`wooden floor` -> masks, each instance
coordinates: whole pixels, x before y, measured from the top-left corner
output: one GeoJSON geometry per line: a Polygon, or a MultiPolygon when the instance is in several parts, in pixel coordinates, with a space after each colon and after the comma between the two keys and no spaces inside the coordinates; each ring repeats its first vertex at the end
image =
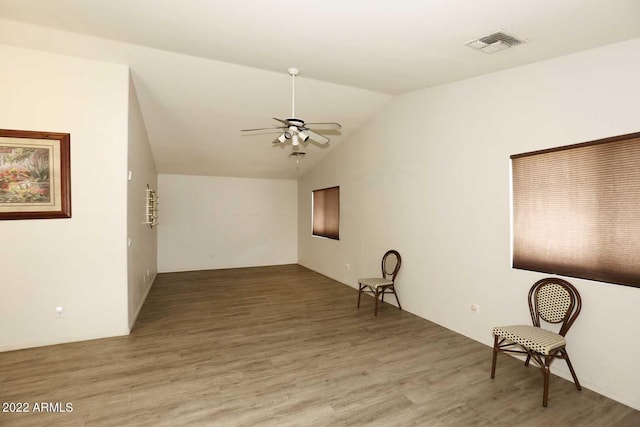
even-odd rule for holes
{"type": "Polygon", "coordinates": [[[0,401],[5,402],[72,402],[72,413],[0,413],[1,426],[184,426],[342,426],[346,425],[407,426],[640,426],[640,413],[588,390],[578,392],[571,382],[552,376],[548,409],[541,406],[542,376],[539,371],[505,355],[499,355],[496,380],[490,380],[491,348],[386,304],[374,318],[372,297],[364,298],[360,310],[356,310],[357,291],[297,265],[283,266],[165,274],[159,275],[130,336],[0,353],[0,401]]]}

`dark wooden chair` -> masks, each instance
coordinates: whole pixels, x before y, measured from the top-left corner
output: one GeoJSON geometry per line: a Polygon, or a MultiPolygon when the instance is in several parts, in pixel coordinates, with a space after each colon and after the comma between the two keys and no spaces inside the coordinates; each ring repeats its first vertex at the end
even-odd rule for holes
{"type": "Polygon", "coordinates": [[[565,359],[578,390],[582,389],[570,360],[566,347],[565,335],[576,319],[581,309],[581,298],[576,288],[567,281],[557,278],[546,278],[536,282],[529,291],[529,305],[533,326],[525,325],[503,326],[493,328],[494,340],[491,378],[495,378],[496,362],[498,352],[504,352],[526,354],[525,367],[532,360],[541,370],[544,378],[543,401],[543,407],[547,406],[549,386],[550,365],[556,358],[565,359]],[[562,324],[558,333],[540,328],[540,319],[549,323],[562,324]]]}
{"type": "Polygon", "coordinates": [[[395,280],[401,265],[401,257],[397,250],[389,250],[383,256],[381,265],[382,277],[358,279],[359,286],[359,290],[357,307],[359,308],[362,293],[364,292],[373,294],[375,298],[374,316],[375,314],[377,317],[378,303],[379,298],[383,303],[385,293],[392,293],[395,297],[400,311],[401,307],[395,288],[395,280]]]}

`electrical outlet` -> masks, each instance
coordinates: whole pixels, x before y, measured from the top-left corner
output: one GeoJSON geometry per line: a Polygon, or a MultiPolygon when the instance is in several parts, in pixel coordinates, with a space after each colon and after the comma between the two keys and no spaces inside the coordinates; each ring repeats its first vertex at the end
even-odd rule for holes
{"type": "Polygon", "coordinates": [[[345,265],[346,270],[349,271],[350,271],[350,265],[351,264],[347,263],[345,265]]]}
{"type": "Polygon", "coordinates": [[[474,312],[475,315],[478,316],[480,315],[480,305],[478,304],[472,304],[471,307],[471,311],[474,312]]]}
{"type": "Polygon", "coordinates": [[[144,272],[143,275],[143,282],[146,282],[147,276],[144,272]]]}
{"type": "Polygon", "coordinates": [[[63,317],[63,307],[61,306],[59,306],[55,308],[56,314],[56,318],[60,318],[63,317]]]}

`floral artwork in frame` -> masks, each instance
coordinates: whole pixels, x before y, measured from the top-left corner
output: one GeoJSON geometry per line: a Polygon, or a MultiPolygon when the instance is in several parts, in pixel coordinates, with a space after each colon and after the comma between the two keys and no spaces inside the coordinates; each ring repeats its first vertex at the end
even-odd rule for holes
{"type": "Polygon", "coordinates": [[[0,220],[28,219],[71,218],[70,168],[70,134],[64,133],[11,130],[0,130],[0,220]]]}

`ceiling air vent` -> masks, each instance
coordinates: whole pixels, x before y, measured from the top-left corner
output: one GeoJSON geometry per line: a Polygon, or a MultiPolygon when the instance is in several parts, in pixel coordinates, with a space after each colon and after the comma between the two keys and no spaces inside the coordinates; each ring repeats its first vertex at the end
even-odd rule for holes
{"type": "Polygon", "coordinates": [[[487,36],[464,43],[464,45],[483,52],[489,54],[515,46],[519,45],[527,41],[516,36],[508,34],[502,31],[499,31],[487,36]]]}

